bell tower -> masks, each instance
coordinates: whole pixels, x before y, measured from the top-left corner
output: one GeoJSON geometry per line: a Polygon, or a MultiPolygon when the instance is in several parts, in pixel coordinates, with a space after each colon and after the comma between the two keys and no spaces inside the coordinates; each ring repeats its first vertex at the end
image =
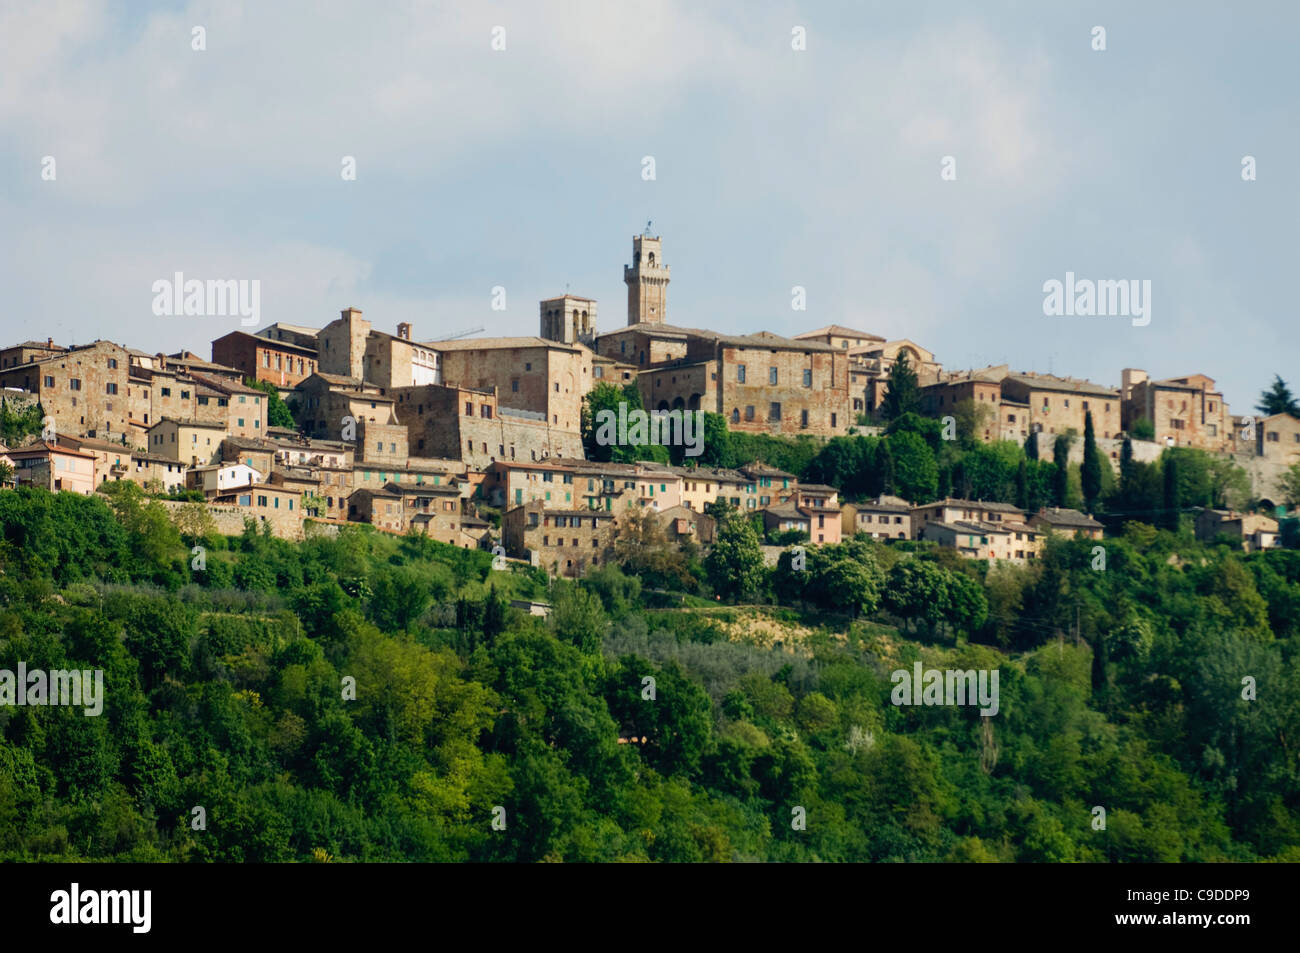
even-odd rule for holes
{"type": "Polygon", "coordinates": [[[650,222],[644,233],[633,238],[633,265],[624,267],[624,280],[628,287],[628,326],[643,323],[663,324],[666,318],[666,300],[667,288],[670,278],[670,268],[662,263],[661,238],[649,234],[650,222]]]}

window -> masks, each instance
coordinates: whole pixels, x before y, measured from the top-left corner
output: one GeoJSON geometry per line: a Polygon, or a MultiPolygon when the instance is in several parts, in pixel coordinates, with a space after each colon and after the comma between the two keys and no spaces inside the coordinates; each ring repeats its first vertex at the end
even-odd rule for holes
{"type": "Polygon", "coordinates": [[[753,405],[747,405],[745,409],[745,421],[753,421],[755,416],[755,409],[753,405]]]}
{"type": "Polygon", "coordinates": [[[770,404],[769,415],[769,421],[781,421],[781,404],[778,402],[773,402],[770,404]]]}
{"type": "Polygon", "coordinates": [[[832,412],[831,417],[831,427],[836,429],[837,425],[837,414],[832,412]]]}
{"type": "Polygon", "coordinates": [[[54,385],[54,377],[46,375],[43,380],[43,386],[47,388],[52,388],[54,385]]]}
{"type": "MultiPolygon", "coordinates": [[[[516,379],[511,381],[511,389],[513,393],[518,393],[519,389],[519,381],[516,379]]],[[[602,376],[598,373],[596,375],[597,377],[602,376]]],[[[600,368],[596,368],[599,372],[600,368]]]]}
{"type": "Polygon", "coordinates": [[[189,400],[190,395],[189,391],[181,390],[181,399],[185,400],[189,400]]]}
{"type": "Polygon", "coordinates": [[[77,378],[71,378],[69,382],[70,389],[74,391],[81,391],[81,380],[77,378]]]}
{"type": "Polygon", "coordinates": [[[107,361],[108,368],[113,369],[117,369],[118,363],[115,358],[109,358],[107,361]]]}
{"type": "MultiPolygon", "coordinates": [[[[603,377],[603,366],[596,365],[593,369],[593,376],[598,379],[603,377]]],[[[515,382],[515,388],[517,391],[517,382],[515,382]]]]}
{"type": "Polygon", "coordinates": [[[809,413],[806,409],[801,411],[801,427],[805,428],[808,427],[809,419],[809,413]]]}
{"type": "Polygon", "coordinates": [[[731,415],[731,419],[732,423],[738,423],[740,419],[740,413],[738,408],[733,408],[731,415]]]}
{"type": "Polygon", "coordinates": [[[804,369],[803,374],[803,386],[809,388],[812,386],[812,369],[804,369]]]}
{"type": "Polygon", "coordinates": [[[263,351],[263,365],[266,369],[270,367],[270,356],[269,352],[263,351]]]}
{"type": "Polygon", "coordinates": [[[258,507],[267,507],[267,497],[264,495],[258,495],[258,507]]]}
{"type": "Polygon", "coordinates": [[[530,373],[531,369],[531,364],[530,362],[525,364],[525,371],[530,373]]]}
{"type": "MultiPolygon", "coordinates": [[[[240,404],[246,403],[246,398],[244,395],[240,395],[239,400],[240,404]]],[[[373,402],[372,404],[372,408],[374,406],[373,402]]]]}
{"type": "Polygon", "coordinates": [[[744,383],[746,380],[746,366],[742,364],[737,366],[737,382],[744,383]]]}
{"type": "Polygon", "coordinates": [[[774,366],[769,368],[769,384],[774,385],[778,384],[778,368],[774,366]]]}
{"type": "Polygon", "coordinates": [[[111,383],[106,384],[106,393],[110,395],[116,395],[118,392],[117,383],[111,383]]]}
{"type": "Polygon", "coordinates": [[[160,390],[161,397],[171,397],[171,389],[167,387],[162,387],[160,390]]]}

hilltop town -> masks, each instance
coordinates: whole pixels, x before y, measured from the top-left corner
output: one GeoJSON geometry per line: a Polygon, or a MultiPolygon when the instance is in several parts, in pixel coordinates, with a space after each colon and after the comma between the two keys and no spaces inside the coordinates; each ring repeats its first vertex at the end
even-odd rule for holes
{"type": "MultiPolygon", "coordinates": [[[[967,438],[986,444],[1009,441],[1047,460],[1057,436],[1090,433],[1097,452],[1117,474],[1125,454],[1149,464],[1168,448],[1190,448],[1231,462],[1249,477],[1254,508],[1277,511],[1285,496],[1278,481],[1300,458],[1300,419],[1286,413],[1257,417],[1233,415],[1213,379],[1202,372],[1161,379],[1134,367],[1120,370],[1118,386],[1008,368],[945,370],[934,350],[835,324],[784,337],[762,330],[737,335],[673,325],[667,312],[670,275],[659,236],[633,237],[625,328],[599,333],[596,301],[569,293],[540,301],[538,336],[424,338],[407,322],[388,334],[352,306],[321,328],[275,323],[254,332],[233,330],[211,341],[210,355],[153,353],[107,340],[76,346],[30,340],[0,348],[0,386],[8,412],[35,414],[42,424],[29,442],[1,448],[15,484],[88,494],[110,482],[129,481],[179,507],[201,497],[222,532],[239,533],[250,518],[286,539],[359,521],[391,534],[420,533],[455,547],[489,549],[570,577],[608,561],[621,520],[632,510],[657,512],[670,539],[711,545],[720,501],[759,518],[770,539],[832,545],[857,532],[888,540],[929,540],[969,557],[1024,562],[1034,559],[1052,531],[1102,536],[1104,524],[1079,508],[964,497],[942,475],[929,498],[905,498],[883,484],[872,495],[805,479],[758,458],[723,467],[692,459],[592,460],[583,401],[600,388],[633,389],[647,411],[718,414],[728,433],[825,441],[881,431],[893,373],[901,362],[916,379],[919,415],[937,421],[965,421],[967,438]]],[[[1196,513],[1197,536],[1235,535],[1247,549],[1278,545],[1277,519],[1223,505],[1196,513]]],[[[1069,460],[1078,464],[1083,447],[1074,439],[1069,460]]]]}

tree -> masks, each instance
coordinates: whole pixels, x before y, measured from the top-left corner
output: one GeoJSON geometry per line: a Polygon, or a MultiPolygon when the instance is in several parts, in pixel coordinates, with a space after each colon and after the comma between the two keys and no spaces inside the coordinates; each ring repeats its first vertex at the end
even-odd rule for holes
{"type": "Polygon", "coordinates": [[[205,538],[216,531],[216,523],[205,503],[191,502],[177,509],[173,518],[178,530],[193,543],[197,543],[199,539],[205,538]]]}
{"type": "Polygon", "coordinates": [[[964,449],[971,449],[980,442],[988,421],[994,412],[990,405],[967,398],[957,403],[954,409],[954,415],[959,446],[964,449]]]}
{"type": "Polygon", "coordinates": [[[43,429],[44,412],[38,403],[17,403],[0,397],[0,442],[11,448],[15,448],[27,442],[30,437],[41,434],[43,429]]]}
{"type": "Polygon", "coordinates": [[[1053,448],[1055,469],[1053,488],[1053,500],[1055,506],[1064,507],[1068,506],[1069,476],[1069,453],[1073,435],[1068,432],[1057,435],[1053,448]]]}
{"type": "Polygon", "coordinates": [[[1148,418],[1141,416],[1134,421],[1130,429],[1130,433],[1133,439],[1145,441],[1153,441],[1155,438],[1155,428],[1153,423],[1148,418]]]}
{"type": "Polygon", "coordinates": [[[1280,376],[1275,374],[1274,382],[1268,390],[1262,392],[1260,401],[1256,406],[1256,410],[1262,414],[1269,416],[1284,413],[1300,419],[1300,403],[1293,396],[1287,384],[1280,376]]]}
{"type": "Polygon", "coordinates": [[[1300,464],[1294,464],[1285,471],[1279,479],[1278,484],[1282,491],[1286,504],[1290,507],[1300,506],[1300,464]]]}
{"type": "Polygon", "coordinates": [[[731,511],[719,524],[714,544],[703,562],[706,577],[715,592],[727,598],[737,599],[757,593],[762,584],[764,573],[764,561],[758,537],[750,521],[731,511]]]}
{"type": "Polygon", "coordinates": [[[1094,426],[1091,410],[1085,413],[1085,424],[1081,478],[1083,496],[1088,513],[1094,511],[1101,491],[1102,473],[1102,459],[1096,445],[1094,426]]]}
{"type": "Polygon", "coordinates": [[[252,378],[245,378],[244,385],[263,391],[267,396],[267,422],[269,427],[295,429],[296,425],[293,415],[289,408],[280,397],[278,389],[270,381],[262,381],[252,378]]]}
{"type": "Polygon", "coordinates": [[[896,492],[896,486],[895,463],[889,440],[885,439],[879,441],[876,446],[873,473],[874,495],[878,496],[882,494],[891,495],[896,492]]]}
{"type": "Polygon", "coordinates": [[[1015,483],[1015,505],[1019,508],[1028,512],[1032,512],[1030,508],[1029,487],[1028,479],[1027,464],[1025,460],[1021,460],[1017,468],[1015,483]]]}
{"type": "Polygon", "coordinates": [[[1163,506],[1161,518],[1158,524],[1163,528],[1173,531],[1177,531],[1179,525],[1180,503],[1179,467],[1176,455],[1166,453],[1162,459],[1163,477],[1163,506]]]}
{"type": "Polygon", "coordinates": [[[935,498],[938,482],[938,468],[933,452],[922,437],[913,432],[901,432],[888,438],[894,465],[896,492],[908,500],[919,503],[929,502],[935,498]]]}
{"type": "Polygon", "coordinates": [[[13,478],[14,471],[12,465],[3,460],[0,460],[0,487],[8,484],[13,478]]]}
{"type": "Polygon", "coordinates": [[[906,351],[901,351],[890,370],[887,390],[880,409],[884,419],[892,421],[910,412],[919,412],[921,404],[919,383],[915,370],[911,367],[906,351]]]}
{"type": "Polygon", "coordinates": [[[560,640],[574,645],[582,652],[589,655],[599,653],[602,639],[609,624],[601,600],[596,594],[567,580],[556,580],[552,600],[552,609],[548,619],[551,629],[560,640]]]}
{"type": "Polygon", "coordinates": [[[923,621],[929,633],[933,633],[934,628],[945,616],[949,609],[947,581],[945,571],[933,563],[922,559],[909,558],[897,562],[887,574],[883,597],[884,606],[893,614],[909,622],[923,621]]]}
{"type": "MultiPolygon", "coordinates": [[[[618,442],[628,434],[613,433],[613,440],[602,439],[601,426],[602,412],[612,413],[615,424],[620,417],[620,406],[626,405],[622,416],[629,421],[627,429],[632,432],[633,412],[644,410],[638,387],[633,383],[621,387],[606,381],[600,381],[584,396],[581,423],[583,443],[588,460],[623,463],[649,460],[666,463],[670,461],[667,448],[659,444],[618,442]]],[[[649,439],[649,426],[645,436],[649,439]]]]}
{"type": "Polygon", "coordinates": [[[614,557],[625,573],[638,577],[647,585],[654,588],[673,587],[690,587],[694,581],[685,557],[677,546],[669,539],[660,516],[648,507],[630,505],[618,521],[617,533],[614,540],[614,557]]]}

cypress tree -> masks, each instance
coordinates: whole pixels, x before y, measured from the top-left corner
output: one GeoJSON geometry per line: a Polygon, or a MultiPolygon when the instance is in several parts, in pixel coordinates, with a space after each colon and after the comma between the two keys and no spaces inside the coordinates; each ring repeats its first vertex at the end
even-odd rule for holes
{"type": "Polygon", "coordinates": [[[1069,455],[1070,439],[1065,433],[1057,436],[1054,446],[1054,461],[1056,468],[1053,485],[1055,506],[1062,507],[1067,506],[1068,492],[1069,455]]]}
{"type": "Polygon", "coordinates": [[[1022,458],[1018,466],[1015,481],[1015,505],[1024,510],[1031,513],[1028,483],[1027,464],[1022,458]]]}
{"type": "Polygon", "coordinates": [[[1082,490],[1087,510],[1091,513],[1095,510],[1097,501],[1100,495],[1102,475],[1102,461],[1096,445],[1094,426],[1091,411],[1087,411],[1085,417],[1085,426],[1081,478],[1082,490]]]}

